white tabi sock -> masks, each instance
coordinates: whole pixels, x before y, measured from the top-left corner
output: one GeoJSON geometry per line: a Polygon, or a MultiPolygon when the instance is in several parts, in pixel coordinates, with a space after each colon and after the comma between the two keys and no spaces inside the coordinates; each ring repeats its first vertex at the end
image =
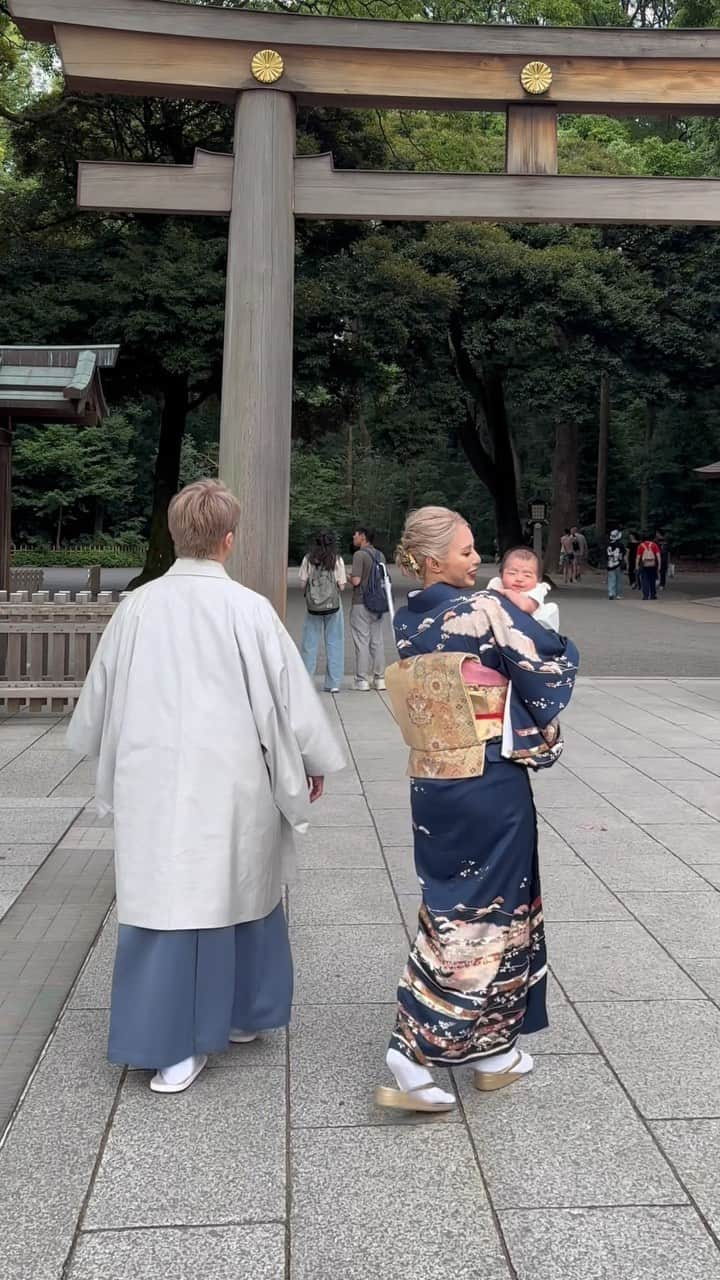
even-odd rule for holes
{"type": "Polygon", "coordinates": [[[474,1064],[474,1070],[483,1073],[501,1073],[511,1068],[519,1074],[528,1074],[533,1068],[534,1064],[532,1056],[524,1052],[518,1046],[504,1053],[480,1060],[474,1064]],[[521,1054],[520,1061],[515,1064],[519,1053],[521,1054]]]}
{"type": "Polygon", "coordinates": [[[428,1088],[418,1091],[417,1097],[423,1101],[437,1103],[454,1103],[455,1099],[453,1093],[447,1093],[436,1085],[429,1070],[425,1067],[411,1061],[398,1051],[394,1049],[389,1049],[386,1058],[386,1063],[396,1080],[398,1086],[403,1092],[427,1084],[428,1088]]]}
{"type": "Polygon", "coordinates": [[[197,1064],[197,1059],[194,1055],[177,1063],[164,1068],[160,1069],[159,1073],[164,1083],[172,1085],[180,1083],[191,1075],[197,1064]]]}

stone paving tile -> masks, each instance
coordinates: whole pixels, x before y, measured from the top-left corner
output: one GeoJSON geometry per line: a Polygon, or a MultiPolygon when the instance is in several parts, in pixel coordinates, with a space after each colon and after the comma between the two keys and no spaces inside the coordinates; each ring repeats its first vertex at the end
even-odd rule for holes
{"type": "Polygon", "coordinates": [[[331,920],[334,925],[359,924],[397,924],[399,919],[398,910],[386,870],[345,869],[341,871],[330,871],[305,869],[297,872],[297,877],[289,891],[289,920],[293,926],[320,925],[331,920]]]}
{"type": "Polygon", "coordinates": [[[435,1145],[424,1126],[415,1125],[344,1130],[295,1130],[292,1139],[292,1165],[294,1185],[291,1256],[291,1280],[368,1280],[397,1280],[399,1275],[422,1276],[424,1280],[477,1280],[480,1258],[483,1280],[509,1280],[509,1274],[467,1136],[458,1125],[442,1125],[442,1176],[439,1184],[437,1163],[427,1157],[435,1145]]]}
{"type": "Polygon", "coordinates": [[[614,802],[619,810],[638,824],[663,823],[672,823],[692,825],[707,825],[713,822],[712,816],[691,804],[679,800],[666,793],[668,798],[659,798],[655,795],[635,797],[620,796],[614,797],[614,802]]]}
{"type": "Polygon", "coordinates": [[[399,894],[408,894],[419,898],[419,882],[415,868],[413,847],[409,845],[393,845],[384,847],[383,851],[395,892],[399,894]]]}
{"type": "Polygon", "coordinates": [[[113,916],[106,924],[77,983],[70,1002],[70,1007],[74,1009],[109,1009],[112,977],[117,936],[117,921],[113,911],[113,916]]]}
{"type": "Polygon", "coordinates": [[[285,1280],[285,1227],[281,1222],[248,1226],[196,1227],[82,1233],[66,1280],[125,1280],[133,1274],[141,1280],[194,1280],[204,1276],[211,1280],[239,1280],[252,1276],[253,1280],[285,1280]]]}
{"type": "Polygon", "coordinates": [[[361,796],[345,796],[331,795],[323,798],[322,802],[313,807],[313,828],[349,827],[353,828],[372,827],[372,820],[365,799],[361,796]]]}
{"type": "Polygon", "coordinates": [[[636,1001],[641,999],[674,1000],[701,998],[702,993],[637,921],[554,923],[548,931],[548,942],[553,970],[571,1001],[636,1001]]]}
{"type": "Polygon", "coordinates": [[[720,1118],[716,1119],[658,1121],[651,1123],[651,1128],[666,1155],[673,1164],[691,1196],[709,1222],[711,1229],[720,1235],[720,1183],[718,1179],[718,1152],[720,1148],[720,1118]]]}
{"type": "Polygon", "coordinates": [[[667,1001],[577,1004],[579,1011],[641,1113],[649,1119],[676,1119],[720,1116],[720,1010],[708,1001],[667,1001]]]}
{"type": "Polygon", "coordinates": [[[112,1107],[120,1077],[119,1070],[108,1065],[104,1058],[105,1028],[103,1014],[73,1013],[65,1016],[40,1067],[0,1154],[0,1255],[3,1280],[59,1280],[93,1170],[102,1136],[112,1107]]]}
{"type": "Polygon", "coordinates": [[[527,1079],[495,1094],[481,1094],[473,1087],[471,1071],[458,1072],[460,1092],[493,1203],[498,1210],[512,1208],[639,1204],[678,1204],[685,1199],[683,1191],[606,1064],[598,1057],[544,1056],[527,1079]]]}
{"type": "MultiPolygon", "coordinates": [[[[685,892],[695,891],[704,892],[708,887],[703,878],[707,873],[700,868],[694,870],[656,841],[638,830],[629,844],[613,841],[608,848],[608,841],[592,843],[584,839],[582,843],[582,857],[603,883],[623,899],[626,891],[685,892]]],[[[720,863],[716,869],[720,873],[720,863]]]]}
{"type": "MultiPolygon", "coordinates": [[[[384,1064],[384,1056],[395,1019],[396,1004],[384,1004],[352,1007],[342,1004],[322,1006],[302,1006],[296,1010],[290,1037],[290,1115],[293,1128],[325,1128],[355,1126],[426,1124],[434,1126],[462,1122],[458,1111],[436,1116],[400,1112],[374,1106],[373,1093],[377,1084],[395,1084],[384,1064]]],[[[439,1067],[435,1072],[436,1078],[451,1089],[447,1074],[439,1067]]]]}
{"type": "Polygon", "coordinates": [[[189,1092],[162,1098],[149,1091],[150,1072],[132,1072],[127,1076],[88,1206],[83,1226],[101,1228],[264,1222],[285,1217],[285,1074],[283,1068],[249,1067],[236,1071],[207,1068],[189,1092]]]}
{"type": "Polygon", "coordinates": [[[700,959],[693,959],[685,961],[683,966],[697,984],[715,1003],[720,1004],[720,955],[716,955],[700,959]]]}
{"type": "Polygon", "coordinates": [[[351,926],[299,927],[290,929],[296,973],[295,1001],[297,1005],[310,1004],[333,1004],[340,998],[349,1005],[382,1003],[394,1000],[398,982],[406,964],[408,947],[405,929],[399,925],[371,925],[360,928],[351,926]]]}
{"type": "Polygon", "coordinates": [[[635,769],[657,781],[667,783],[688,780],[704,781],[709,779],[709,772],[696,763],[679,755],[669,755],[665,757],[642,759],[637,759],[632,763],[635,769]]]}
{"type": "Polygon", "coordinates": [[[412,828],[409,808],[405,810],[396,809],[374,810],[373,815],[381,841],[384,845],[407,845],[412,839],[412,828]]]}
{"type": "Polygon", "coordinates": [[[553,866],[549,865],[542,868],[542,885],[544,916],[548,923],[564,921],[606,921],[630,919],[629,913],[615,895],[606,888],[592,871],[585,867],[553,866]]]}
{"type": "Polygon", "coordinates": [[[682,824],[643,824],[643,830],[689,865],[712,863],[720,864],[720,823],[689,827],[682,824]]]}
{"type": "Polygon", "coordinates": [[[0,807],[0,843],[18,844],[23,843],[34,845],[45,843],[55,844],[70,826],[78,811],[78,806],[58,807],[56,802],[52,809],[39,807],[29,810],[18,805],[12,808],[0,807]]]}
{"type": "Polygon", "coordinates": [[[0,845],[0,868],[10,867],[15,865],[22,866],[39,866],[53,849],[52,843],[29,844],[14,843],[0,845]]]}
{"type": "Polygon", "coordinates": [[[562,1210],[506,1211],[501,1214],[501,1224],[518,1280],[610,1280],[668,1280],[672,1277],[681,1277],[685,1280],[720,1280],[720,1255],[695,1211],[689,1207],[658,1207],[608,1208],[564,1209],[562,1210]]]}
{"type": "Polygon", "coordinates": [[[354,768],[349,767],[339,773],[330,775],[325,779],[325,795],[356,795],[361,793],[362,787],[359,776],[354,768]]]}
{"type": "Polygon", "coordinates": [[[409,816],[410,808],[410,784],[409,779],[401,778],[395,781],[379,782],[369,781],[365,783],[364,789],[367,802],[373,812],[377,810],[399,809],[409,816]]]}
{"type": "Polygon", "coordinates": [[[367,827],[353,829],[321,828],[313,827],[307,835],[297,838],[297,863],[299,868],[323,868],[329,870],[345,868],[379,868],[384,866],[380,843],[374,829],[367,827]]]}
{"type": "Polygon", "coordinates": [[[711,957],[717,954],[720,931],[720,892],[705,884],[701,892],[670,893],[626,892],[623,897],[630,911],[638,918],[652,936],[656,938],[678,962],[685,964],[687,960],[711,957]]]}
{"type": "Polygon", "coordinates": [[[551,973],[548,975],[547,1002],[549,1028],[526,1037],[522,1046],[534,1056],[547,1054],[560,1055],[595,1054],[599,1052],[570,1003],[566,999],[551,973]]]}
{"type": "Polygon", "coordinates": [[[76,767],[80,758],[77,753],[66,751],[45,751],[39,745],[24,753],[0,770],[0,796],[7,798],[48,796],[67,776],[76,767]]]}

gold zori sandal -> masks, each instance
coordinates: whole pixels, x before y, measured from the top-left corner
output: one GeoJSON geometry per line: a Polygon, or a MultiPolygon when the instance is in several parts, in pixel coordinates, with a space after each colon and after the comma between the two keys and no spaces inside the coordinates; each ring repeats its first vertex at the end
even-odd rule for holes
{"type": "Polygon", "coordinates": [[[420,1098],[414,1095],[438,1086],[426,1083],[405,1091],[385,1086],[377,1087],[374,1096],[376,1105],[386,1107],[409,1111],[438,1113],[451,1111],[455,1106],[455,1101],[447,1103],[443,1102],[431,1102],[420,1098]]]}
{"type": "Polygon", "coordinates": [[[498,1090],[524,1078],[530,1072],[519,1072],[515,1070],[522,1060],[522,1053],[518,1052],[515,1060],[504,1072],[485,1072],[473,1070],[474,1085],[477,1090],[486,1092],[498,1090]]]}

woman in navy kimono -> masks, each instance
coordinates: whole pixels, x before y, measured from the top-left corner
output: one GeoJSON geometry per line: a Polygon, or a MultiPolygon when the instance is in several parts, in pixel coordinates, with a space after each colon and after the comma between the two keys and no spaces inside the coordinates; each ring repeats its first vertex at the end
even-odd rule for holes
{"type": "Polygon", "coordinates": [[[425,1111],[450,1110],[455,1096],[435,1086],[427,1064],[473,1064],[475,1087],[488,1091],[511,1083],[533,1069],[532,1057],[518,1048],[518,1037],[547,1027],[545,942],[538,866],[536,818],[528,770],[554,764],[562,748],[557,716],[569,702],[579,657],[573,643],[532,621],[533,602],[512,602],[501,593],[474,589],[480,559],[464,517],[444,508],[426,507],[409,516],[397,555],[398,564],[423,583],[394,618],[399,661],[385,673],[395,715],[410,750],[411,805],[416,868],[422,891],[418,930],[398,992],[397,1018],[386,1061],[399,1087],[376,1090],[379,1105],[425,1111]]]}

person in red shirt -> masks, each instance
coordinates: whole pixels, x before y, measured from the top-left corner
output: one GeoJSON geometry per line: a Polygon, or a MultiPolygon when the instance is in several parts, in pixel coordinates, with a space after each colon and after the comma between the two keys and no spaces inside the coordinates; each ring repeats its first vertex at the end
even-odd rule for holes
{"type": "Polygon", "coordinates": [[[636,567],[642,590],[643,600],[657,600],[657,582],[661,564],[661,551],[656,542],[652,540],[650,536],[646,536],[637,548],[636,567]]]}

